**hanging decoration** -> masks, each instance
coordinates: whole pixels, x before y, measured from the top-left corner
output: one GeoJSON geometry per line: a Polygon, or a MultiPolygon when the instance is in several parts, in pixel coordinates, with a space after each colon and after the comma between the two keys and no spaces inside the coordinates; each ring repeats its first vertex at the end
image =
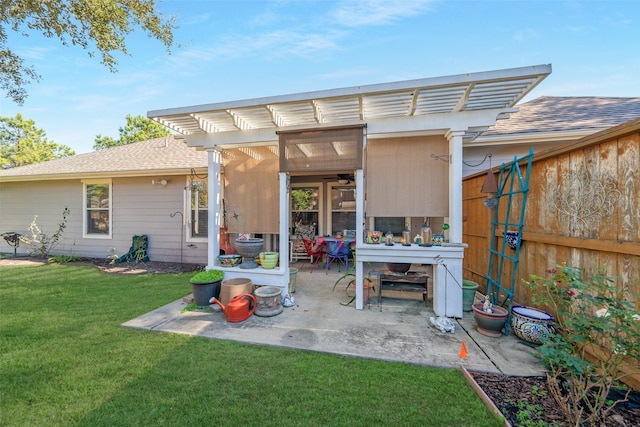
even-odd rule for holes
{"type": "Polygon", "coordinates": [[[569,171],[561,176],[559,180],[560,184],[550,192],[550,201],[551,209],[557,211],[560,215],[561,220],[565,221],[570,235],[588,230],[597,229],[601,220],[613,214],[616,202],[622,196],[614,179],[598,172],[591,173],[583,168],[569,171]]]}

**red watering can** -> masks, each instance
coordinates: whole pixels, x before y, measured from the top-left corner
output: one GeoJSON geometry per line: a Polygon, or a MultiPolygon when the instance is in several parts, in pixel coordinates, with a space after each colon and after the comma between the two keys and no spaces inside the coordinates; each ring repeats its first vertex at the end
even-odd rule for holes
{"type": "Polygon", "coordinates": [[[210,302],[218,304],[226,316],[228,322],[241,322],[247,320],[254,313],[256,306],[256,301],[254,295],[250,294],[242,294],[233,297],[229,302],[226,307],[217,299],[213,297],[210,302]]]}

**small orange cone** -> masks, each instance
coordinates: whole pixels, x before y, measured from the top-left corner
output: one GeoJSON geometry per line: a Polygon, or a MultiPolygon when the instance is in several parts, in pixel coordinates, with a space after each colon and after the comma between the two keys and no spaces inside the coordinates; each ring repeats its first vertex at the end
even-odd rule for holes
{"type": "Polygon", "coordinates": [[[462,342],[459,354],[459,357],[462,359],[466,359],[468,356],[467,350],[464,342],[462,342]]]}

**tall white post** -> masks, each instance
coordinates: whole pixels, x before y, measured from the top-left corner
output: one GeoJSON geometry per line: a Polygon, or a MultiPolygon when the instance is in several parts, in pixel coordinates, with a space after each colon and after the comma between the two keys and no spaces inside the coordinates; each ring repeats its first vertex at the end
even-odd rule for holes
{"type": "Polygon", "coordinates": [[[445,135],[449,142],[449,152],[450,156],[449,171],[449,243],[462,243],[462,199],[463,143],[462,138],[465,131],[455,131],[451,130],[445,135]]]}
{"type": "Polygon", "coordinates": [[[221,179],[221,169],[222,157],[220,151],[214,148],[208,150],[208,249],[207,268],[211,269],[215,267],[215,261],[220,251],[220,226],[221,220],[220,216],[221,198],[221,189],[220,185],[221,179]]]}

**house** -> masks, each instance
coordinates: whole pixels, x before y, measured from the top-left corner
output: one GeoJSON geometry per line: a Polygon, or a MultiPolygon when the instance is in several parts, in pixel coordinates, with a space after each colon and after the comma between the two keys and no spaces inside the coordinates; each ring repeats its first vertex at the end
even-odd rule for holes
{"type": "MultiPolygon", "coordinates": [[[[298,224],[316,227],[316,235],[332,235],[355,229],[356,277],[356,308],[363,309],[363,263],[373,262],[419,263],[433,266],[433,308],[437,316],[462,317],[462,261],[466,246],[462,239],[462,196],[463,146],[516,110],[514,106],[552,72],[549,64],[528,67],[406,81],[149,111],[147,116],[182,135],[189,146],[209,151],[209,236],[220,236],[219,228],[226,216],[229,232],[256,235],[280,251],[280,267],[273,270],[228,268],[224,277],[249,277],[254,283],[280,286],[285,293],[289,277],[289,242],[298,224]],[[393,231],[407,227],[411,236],[417,234],[425,220],[442,229],[445,222],[449,227],[443,246],[425,247],[397,241],[393,246],[363,243],[364,230],[393,231]],[[220,215],[223,196],[228,215],[220,215]],[[301,204],[293,196],[307,198],[301,204]]],[[[208,267],[216,267],[220,238],[208,240],[208,267]]]]}
{"type": "MultiPolygon", "coordinates": [[[[0,233],[15,232],[29,236],[29,227],[33,220],[43,232],[51,235],[57,230],[65,207],[69,209],[66,227],[53,254],[76,255],[104,259],[112,254],[121,255],[129,250],[134,235],[149,235],[148,254],[151,260],[198,263],[206,264],[208,220],[206,198],[199,198],[199,189],[206,188],[208,153],[187,147],[182,139],[169,136],[93,152],[0,171],[0,233]]],[[[18,249],[19,254],[28,253],[29,248],[23,242],[18,249]]],[[[9,245],[1,250],[8,253],[9,245]]]]}
{"type": "Polygon", "coordinates": [[[515,156],[519,157],[527,154],[531,146],[536,153],[569,145],[587,136],[640,117],[640,98],[602,97],[561,97],[543,96],[518,105],[519,111],[512,113],[509,120],[501,120],[464,146],[464,177],[488,169],[487,157],[490,153],[492,166],[497,166],[512,161],[515,156]]]}

